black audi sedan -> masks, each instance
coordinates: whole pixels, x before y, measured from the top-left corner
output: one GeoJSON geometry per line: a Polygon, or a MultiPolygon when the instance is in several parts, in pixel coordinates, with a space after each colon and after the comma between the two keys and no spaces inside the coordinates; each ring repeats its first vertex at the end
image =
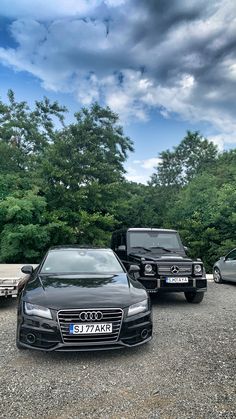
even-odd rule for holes
{"type": "MultiPolygon", "coordinates": [[[[49,250],[36,270],[31,266],[24,266],[21,271],[29,276],[21,283],[19,289],[19,295],[16,344],[19,349],[34,349],[46,351],[79,351],[111,349],[136,346],[148,342],[152,336],[152,321],[150,301],[147,292],[139,282],[131,278],[118,258],[111,249],[71,247],[54,247],[49,250]]],[[[130,266],[130,272],[137,270],[137,265],[130,266]]]]}

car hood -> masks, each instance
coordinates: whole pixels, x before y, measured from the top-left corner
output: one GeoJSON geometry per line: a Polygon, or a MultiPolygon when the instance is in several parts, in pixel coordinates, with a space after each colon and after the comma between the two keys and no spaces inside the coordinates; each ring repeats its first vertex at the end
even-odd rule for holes
{"type": "Polygon", "coordinates": [[[29,281],[23,293],[23,299],[34,304],[40,305],[54,309],[81,308],[95,308],[118,307],[123,308],[140,301],[148,296],[140,283],[131,279],[126,273],[113,275],[39,275],[35,278],[29,281]]]}
{"type": "Polygon", "coordinates": [[[161,262],[164,261],[177,261],[192,262],[192,259],[188,257],[188,256],[184,254],[169,253],[165,253],[159,254],[161,253],[151,252],[134,252],[130,255],[133,257],[137,260],[138,260],[157,261],[161,262]]]}

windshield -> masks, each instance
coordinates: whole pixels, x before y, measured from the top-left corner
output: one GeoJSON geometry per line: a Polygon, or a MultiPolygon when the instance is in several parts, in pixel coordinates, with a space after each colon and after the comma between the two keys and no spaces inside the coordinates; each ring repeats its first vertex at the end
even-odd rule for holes
{"type": "Polygon", "coordinates": [[[166,232],[144,231],[139,231],[135,232],[130,232],[129,236],[130,242],[130,248],[137,248],[139,247],[145,249],[162,249],[163,251],[171,249],[172,250],[183,250],[179,239],[176,233],[169,232],[165,233],[166,232]]]}
{"type": "Polygon", "coordinates": [[[84,274],[82,273],[91,274],[103,274],[110,273],[115,274],[124,272],[122,267],[115,256],[111,250],[97,249],[70,249],[66,250],[60,250],[50,251],[47,256],[40,273],[57,274],[61,273],[66,274],[84,274]]]}

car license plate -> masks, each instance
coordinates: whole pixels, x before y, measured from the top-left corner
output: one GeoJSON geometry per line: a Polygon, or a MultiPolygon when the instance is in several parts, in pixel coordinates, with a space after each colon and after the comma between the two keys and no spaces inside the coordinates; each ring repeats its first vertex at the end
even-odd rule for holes
{"type": "Polygon", "coordinates": [[[70,334],[79,334],[83,335],[88,334],[107,334],[112,333],[112,323],[95,323],[87,324],[79,323],[77,324],[70,324],[70,334]]]}
{"type": "Polygon", "coordinates": [[[189,279],[188,281],[188,277],[167,277],[166,280],[167,283],[171,283],[175,284],[178,283],[176,284],[181,283],[188,283],[189,279]]]}

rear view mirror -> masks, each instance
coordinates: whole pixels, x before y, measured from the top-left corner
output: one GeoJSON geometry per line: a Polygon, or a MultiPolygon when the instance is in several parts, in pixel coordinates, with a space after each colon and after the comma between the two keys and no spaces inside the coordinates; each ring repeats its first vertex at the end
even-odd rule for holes
{"type": "Polygon", "coordinates": [[[21,268],[22,273],[27,274],[32,274],[32,273],[34,269],[33,270],[33,266],[30,265],[26,265],[21,268]]]}
{"type": "Polygon", "coordinates": [[[130,265],[129,269],[128,270],[129,273],[139,273],[140,269],[141,268],[137,265],[130,265]]]}
{"type": "Polygon", "coordinates": [[[119,251],[126,251],[126,246],[124,245],[119,245],[117,249],[119,251]]]}

